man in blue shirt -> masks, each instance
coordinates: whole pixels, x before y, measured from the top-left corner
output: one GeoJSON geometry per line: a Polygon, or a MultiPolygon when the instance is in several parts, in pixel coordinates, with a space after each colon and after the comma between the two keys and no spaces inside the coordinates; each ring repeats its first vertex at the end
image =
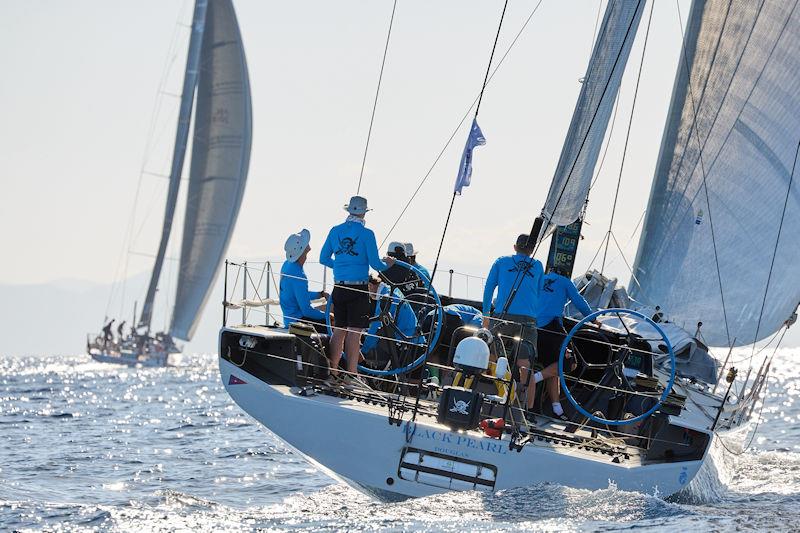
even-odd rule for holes
{"type": "Polygon", "coordinates": [[[381,272],[389,268],[395,263],[393,258],[380,258],[374,233],[366,227],[364,218],[367,211],[367,200],[360,196],[353,196],[344,208],[349,214],[345,222],[333,227],[330,231],[320,253],[320,263],[333,269],[334,285],[332,296],[335,326],[330,342],[330,362],[332,375],[338,375],[338,367],[343,348],[346,352],[348,371],[355,377],[360,353],[360,338],[362,333],[369,325],[371,306],[368,290],[369,267],[381,272]]]}
{"type": "Polygon", "coordinates": [[[297,233],[290,235],[284,245],[286,260],[281,268],[280,284],[279,288],[280,296],[280,303],[284,325],[288,327],[291,323],[300,321],[310,323],[318,333],[327,333],[325,314],[311,305],[312,299],[328,297],[326,293],[319,291],[308,291],[308,280],[303,267],[310,249],[310,233],[306,228],[297,233]]]}
{"type": "MultiPolygon", "coordinates": [[[[536,356],[537,336],[537,324],[536,317],[539,311],[539,301],[543,279],[543,268],[541,262],[531,257],[533,250],[528,234],[520,234],[514,246],[515,254],[498,258],[492,266],[486,280],[483,297],[483,326],[492,330],[496,336],[501,337],[501,343],[507,352],[512,351],[513,337],[520,337],[517,353],[512,353],[520,370],[521,383],[527,383],[529,370],[536,356]],[[492,299],[497,289],[497,296],[494,308],[492,308],[492,299]]],[[[527,399],[527,408],[533,407],[534,394],[530,393],[527,399]]]]}
{"type": "Polygon", "coordinates": [[[560,400],[560,382],[558,378],[558,368],[557,363],[563,341],[566,335],[563,324],[564,308],[568,302],[572,302],[583,316],[588,316],[592,311],[583,297],[578,291],[570,279],[565,276],[556,268],[552,266],[544,278],[537,321],[540,328],[538,342],[539,363],[544,366],[544,370],[535,373],[534,384],[542,379],[548,380],[546,386],[554,414],[561,418],[566,418],[560,400]]]}

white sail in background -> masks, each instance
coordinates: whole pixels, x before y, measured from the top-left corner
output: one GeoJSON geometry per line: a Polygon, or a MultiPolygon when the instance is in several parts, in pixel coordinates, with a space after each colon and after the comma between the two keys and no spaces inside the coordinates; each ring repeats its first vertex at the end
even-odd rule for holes
{"type": "Polygon", "coordinates": [[[795,275],[800,254],[800,202],[797,179],[789,190],[800,132],[800,12],[795,1],[760,1],[695,0],[690,14],[669,113],[630,288],[639,300],[663,307],[677,323],[690,327],[702,320],[701,334],[711,345],[748,344],[772,335],[787,320],[800,302],[800,286],[795,275]],[[788,202],[762,318],[760,316],[787,192],[788,202]]]}
{"type": "Polygon", "coordinates": [[[197,0],[195,4],[181,99],[170,173],[167,198],[160,242],[141,315],[139,325],[149,328],[152,317],[153,306],[173,223],[189,136],[194,95],[197,84],[201,49],[208,0],[197,0]]]}
{"type": "Polygon", "coordinates": [[[177,291],[170,333],[177,338],[190,339],[197,324],[197,319],[209,295],[231,236],[243,196],[248,169],[251,144],[251,96],[245,56],[235,12],[231,0],[209,0],[202,46],[191,164],[177,291]]]}
{"type": "Polygon", "coordinates": [[[645,0],[609,0],[583,83],[542,214],[545,224],[543,232],[550,226],[562,226],[570,224],[577,220],[584,205],[598,157],[619,89],[625,68],[645,5],[645,0]]]}

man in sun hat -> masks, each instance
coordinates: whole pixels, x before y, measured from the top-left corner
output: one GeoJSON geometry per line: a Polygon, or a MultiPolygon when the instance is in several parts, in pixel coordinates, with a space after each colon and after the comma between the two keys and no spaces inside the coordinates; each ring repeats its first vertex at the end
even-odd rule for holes
{"type": "Polygon", "coordinates": [[[372,309],[368,288],[369,272],[370,267],[380,272],[390,268],[394,263],[394,258],[387,257],[381,260],[374,233],[365,226],[365,214],[369,211],[366,198],[359,196],[353,196],[344,208],[349,214],[345,222],[333,227],[330,231],[320,253],[320,263],[333,269],[334,287],[332,295],[334,318],[336,324],[330,342],[330,359],[332,374],[336,375],[343,348],[346,352],[348,371],[354,376],[357,372],[357,366],[360,355],[360,340],[363,330],[369,327],[369,320],[372,309]]]}
{"type": "Polygon", "coordinates": [[[408,259],[409,264],[413,265],[422,272],[429,283],[431,278],[430,273],[427,268],[417,262],[416,258],[418,251],[410,241],[405,243],[405,253],[408,259]]]}
{"type": "Polygon", "coordinates": [[[327,333],[325,314],[312,306],[311,301],[328,295],[322,291],[308,291],[308,280],[303,267],[310,249],[310,233],[306,228],[299,232],[290,235],[285,242],[284,248],[286,255],[286,260],[281,268],[280,285],[280,303],[284,325],[288,327],[291,323],[300,321],[310,323],[320,333],[327,333]]]}

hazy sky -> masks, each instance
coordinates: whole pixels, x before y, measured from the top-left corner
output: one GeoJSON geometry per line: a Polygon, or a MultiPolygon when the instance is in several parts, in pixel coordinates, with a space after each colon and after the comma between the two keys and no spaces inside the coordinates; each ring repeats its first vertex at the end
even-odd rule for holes
{"type": "MultiPolygon", "coordinates": [[[[0,62],[4,71],[1,86],[0,168],[4,203],[0,215],[0,284],[40,283],[66,278],[108,283],[122,276],[126,249],[128,277],[149,270],[157,245],[167,180],[141,172],[166,173],[172,144],[192,3],[184,0],[118,1],[100,0],[0,2],[0,62]]],[[[236,0],[253,90],[253,149],[245,197],[228,256],[235,258],[281,258],[285,235],[305,227],[312,231],[312,247],[318,249],[329,227],[343,219],[342,204],[355,193],[392,0],[292,1],[236,0]]],[[[473,184],[457,199],[440,266],[484,276],[495,256],[510,252],[515,235],[528,229],[542,207],[586,67],[599,10],[605,2],[544,0],[486,91],[478,120],[488,143],[475,151],[473,184]]],[[[381,241],[479,91],[503,3],[499,0],[399,0],[362,189],[374,210],[367,219],[381,241]]],[[[629,262],[635,257],[639,223],[646,205],[676,69],[681,38],[678,4],[685,19],[690,1],[657,0],[627,154],[614,230],[629,262]]],[[[420,262],[432,267],[468,125],[467,119],[391,237],[416,243],[420,262]]],[[[649,11],[648,6],[629,60],[608,155],[590,201],[576,272],[588,267],[607,229],[649,11]]],[[[533,0],[511,0],[498,46],[498,60],[538,2],[533,0]]],[[[605,271],[627,282],[630,273],[614,248],[605,271]]],[[[178,251],[179,231],[170,252],[178,251]]]]}

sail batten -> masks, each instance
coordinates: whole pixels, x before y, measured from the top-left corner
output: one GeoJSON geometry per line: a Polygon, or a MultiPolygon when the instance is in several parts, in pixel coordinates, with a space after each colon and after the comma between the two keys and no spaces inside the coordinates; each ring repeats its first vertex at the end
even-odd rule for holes
{"type": "Polygon", "coordinates": [[[210,293],[232,233],[244,192],[249,162],[252,126],[251,96],[244,50],[234,8],[230,0],[210,0],[202,46],[191,165],[177,290],[170,332],[174,337],[189,340],[193,334],[200,313],[210,293]]]}
{"type": "Polygon", "coordinates": [[[565,226],[577,221],[584,206],[601,147],[611,116],[628,59],[645,5],[646,1],[609,0],[575,108],[570,125],[542,213],[546,226],[542,230],[543,234],[548,226],[565,226]]]}
{"type": "Polygon", "coordinates": [[[181,97],[181,101],[173,151],[167,198],[160,242],[138,326],[149,329],[152,317],[153,306],[170,237],[173,223],[189,136],[193,103],[198,79],[199,66],[207,9],[209,0],[196,0],[195,5],[181,97]]]}
{"type": "Polygon", "coordinates": [[[793,161],[800,133],[800,17],[796,2],[732,2],[720,0],[695,0],[689,18],[670,109],[633,273],[642,286],[632,284],[631,291],[638,299],[663,308],[676,322],[691,326],[701,321],[704,339],[711,345],[726,345],[730,335],[739,345],[756,342],[776,332],[800,303],[800,291],[790,272],[800,255],[800,240],[794,232],[778,235],[782,206],[788,195],[784,226],[795,227],[800,223],[800,193],[792,183],[793,161]],[[762,317],[761,309],[773,256],[775,263],[762,317]]]}

